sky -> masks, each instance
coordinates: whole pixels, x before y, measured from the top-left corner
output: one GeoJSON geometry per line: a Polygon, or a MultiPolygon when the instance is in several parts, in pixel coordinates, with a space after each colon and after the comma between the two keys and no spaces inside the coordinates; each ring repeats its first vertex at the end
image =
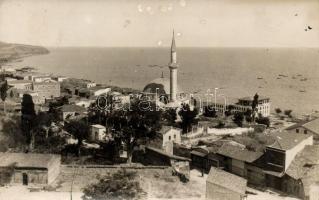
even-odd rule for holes
{"type": "Polygon", "coordinates": [[[170,45],[173,28],[175,32],[177,45],[185,47],[319,47],[319,0],[169,0],[43,0],[0,0],[0,41],[6,42],[38,45],[51,47],[72,46],[115,47],[157,47],[170,45]]]}

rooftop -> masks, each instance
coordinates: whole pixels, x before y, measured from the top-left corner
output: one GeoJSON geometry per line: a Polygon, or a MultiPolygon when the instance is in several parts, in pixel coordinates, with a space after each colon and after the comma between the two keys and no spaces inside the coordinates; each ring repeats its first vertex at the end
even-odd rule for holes
{"type": "Polygon", "coordinates": [[[305,192],[307,195],[309,192],[309,187],[313,184],[317,182],[319,182],[319,146],[313,145],[307,145],[302,151],[298,153],[288,168],[286,172],[289,176],[297,180],[301,179],[303,183],[305,192]]]}
{"type": "Polygon", "coordinates": [[[1,162],[0,163],[0,167],[6,167],[14,165],[16,167],[28,167],[33,168],[31,167],[38,168],[48,168],[51,161],[52,160],[60,158],[60,155],[54,154],[46,154],[26,153],[0,153],[0,158],[1,162]]]}
{"type": "Polygon", "coordinates": [[[257,152],[248,150],[244,145],[237,145],[233,143],[225,143],[219,148],[218,153],[219,154],[228,157],[233,158],[238,160],[243,161],[250,163],[254,162],[255,161],[263,155],[263,153],[261,152],[257,152]]]}
{"type": "Polygon", "coordinates": [[[31,84],[32,82],[33,81],[25,80],[9,80],[7,81],[9,85],[12,84],[31,84]]]}
{"type": "Polygon", "coordinates": [[[319,118],[316,118],[310,121],[303,121],[299,123],[293,125],[287,128],[286,130],[291,130],[296,128],[303,127],[308,130],[313,132],[319,134],[319,118]]]}
{"type": "Polygon", "coordinates": [[[37,82],[33,82],[33,85],[59,85],[60,83],[56,81],[52,80],[48,80],[50,81],[37,82]]]}
{"type": "Polygon", "coordinates": [[[100,129],[105,129],[106,127],[102,125],[98,124],[93,124],[95,125],[91,125],[92,127],[100,129]]]}
{"type": "Polygon", "coordinates": [[[272,145],[267,145],[267,147],[269,147],[283,150],[287,150],[291,149],[297,145],[304,140],[311,136],[310,134],[306,134],[292,133],[284,131],[280,132],[277,132],[270,134],[274,137],[275,141],[272,145]]]}
{"type": "Polygon", "coordinates": [[[247,180],[245,179],[235,175],[222,170],[217,168],[211,167],[209,174],[206,181],[228,189],[243,195],[245,195],[247,183],[247,180]]]}
{"type": "Polygon", "coordinates": [[[159,131],[159,133],[164,134],[171,130],[172,129],[174,129],[178,131],[181,131],[181,129],[171,126],[162,126],[162,127],[159,131]]]}
{"type": "MultiPolygon", "coordinates": [[[[243,97],[238,99],[238,100],[247,101],[253,101],[253,96],[246,96],[248,97],[243,97]]],[[[263,96],[259,96],[258,99],[259,100],[268,100],[271,98],[263,96]]]]}
{"type": "Polygon", "coordinates": [[[70,104],[68,105],[64,105],[60,107],[62,112],[85,112],[86,110],[84,107],[70,104]]]}

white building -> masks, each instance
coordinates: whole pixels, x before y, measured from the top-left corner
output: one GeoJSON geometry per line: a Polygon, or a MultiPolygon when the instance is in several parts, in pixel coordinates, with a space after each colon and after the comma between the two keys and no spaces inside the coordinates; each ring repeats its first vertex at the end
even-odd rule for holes
{"type": "Polygon", "coordinates": [[[44,75],[41,75],[37,76],[32,76],[31,79],[32,81],[37,82],[43,82],[52,80],[51,77],[52,76],[44,75]]]}
{"type": "Polygon", "coordinates": [[[25,90],[32,90],[32,81],[26,80],[8,80],[7,82],[9,86],[10,86],[16,89],[25,90]]]}
{"type": "Polygon", "coordinates": [[[182,130],[181,129],[170,126],[163,126],[160,132],[162,135],[162,147],[165,148],[167,144],[172,143],[182,144],[181,143],[181,134],[182,130]]]}
{"type": "Polygon", "coordinates": [[[104,141],[106,138],[106,127],[102,125],[96,124],[95,125],[91,125],[91,132],[90,137],[91,141],[104,141]]]}
{"type": "Polygon", "coordinates": [[[94,96],[98,96],[106,94],[111,91],[111,88],[101,88],[103,89],[98,89],[94,91],[92,91],[93,95],[94,96]]]}
{"type": "Polygon", "coordinates": [[[63,82],[63,81],[68,79],[68,77],[62,76],[57,76],[53,78],[55,80],[59,82],[63,82]]]}

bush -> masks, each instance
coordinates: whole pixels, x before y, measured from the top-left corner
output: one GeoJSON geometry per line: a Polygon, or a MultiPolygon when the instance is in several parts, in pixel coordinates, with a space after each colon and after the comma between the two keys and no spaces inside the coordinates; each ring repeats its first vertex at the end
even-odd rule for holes
{"type": "Polygon", "coordinates": [[[289,117],[291,117],[292,110],[285,110],[284,113],[286,115],[289,117]]]}
{"type": "Polygon", "coordinates": [[[244,114],[240,112],[236,113],[235,113],[233,121],[238,125],[236,126],[242,127],[243,126],[244,114]]]}
{"type": "Polygon", "coordinates": [[[267,117],[260,117],[256,119],[256,121],[258,124],[262,124],[267,126],[268,128],[270,125],[270,119],[267,117]]]}
{"type": "Polygon", "coordinates": [[[277,108],[276,107],[275,112],[278,114],[282,113],[282,110],[279,108],[277,108]]]}
{"type": "Polygon", "coordinates": [[[140,199],[141,195],[143,192],[138,181],[134,179],[136,179],[136,172],[129,172],[124,169],[122,169],[112,175],[108,175],[100,179],[98,183],[92,184],[83,189],[84,194],[83,199],[86,200],[99,200],[110,199],[115,200],[140,199]]]}

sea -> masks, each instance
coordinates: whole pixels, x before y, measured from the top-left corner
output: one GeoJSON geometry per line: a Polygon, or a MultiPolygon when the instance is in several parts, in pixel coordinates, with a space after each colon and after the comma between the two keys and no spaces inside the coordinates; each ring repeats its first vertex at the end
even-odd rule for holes
{"type": "MultiPolygon", "coordinates": [[[[209,88],[212,92],[216,87],[218,95],[223,95],[230,99],[248,96],[253,96],[256,92],[261,96],[269,96],[272,103],[272,111],[276,108],[287,109],[292,109],[293,113],[308,114],[319,110],[319,49],[313,48],[189,48],[177,48],[177,58],[179,63],[178,74],[178,85],[184,92],[196,94],[205,94],[209,88]]],[[[91,48],[85,47],[69,48],[48,48],[50,53],[46,55],[34,56],[25,58],[20,62],[12,63],[16,67],[23,67],[27,66],[34,67],[41,72],[71,77],[89,79],[101,83],[138,89],[142,90],[147,83],[162,76],[169,78],[168,64],[170,57],[170,48],[156,48],[141,47],[137,48],[91,48]]]]}

